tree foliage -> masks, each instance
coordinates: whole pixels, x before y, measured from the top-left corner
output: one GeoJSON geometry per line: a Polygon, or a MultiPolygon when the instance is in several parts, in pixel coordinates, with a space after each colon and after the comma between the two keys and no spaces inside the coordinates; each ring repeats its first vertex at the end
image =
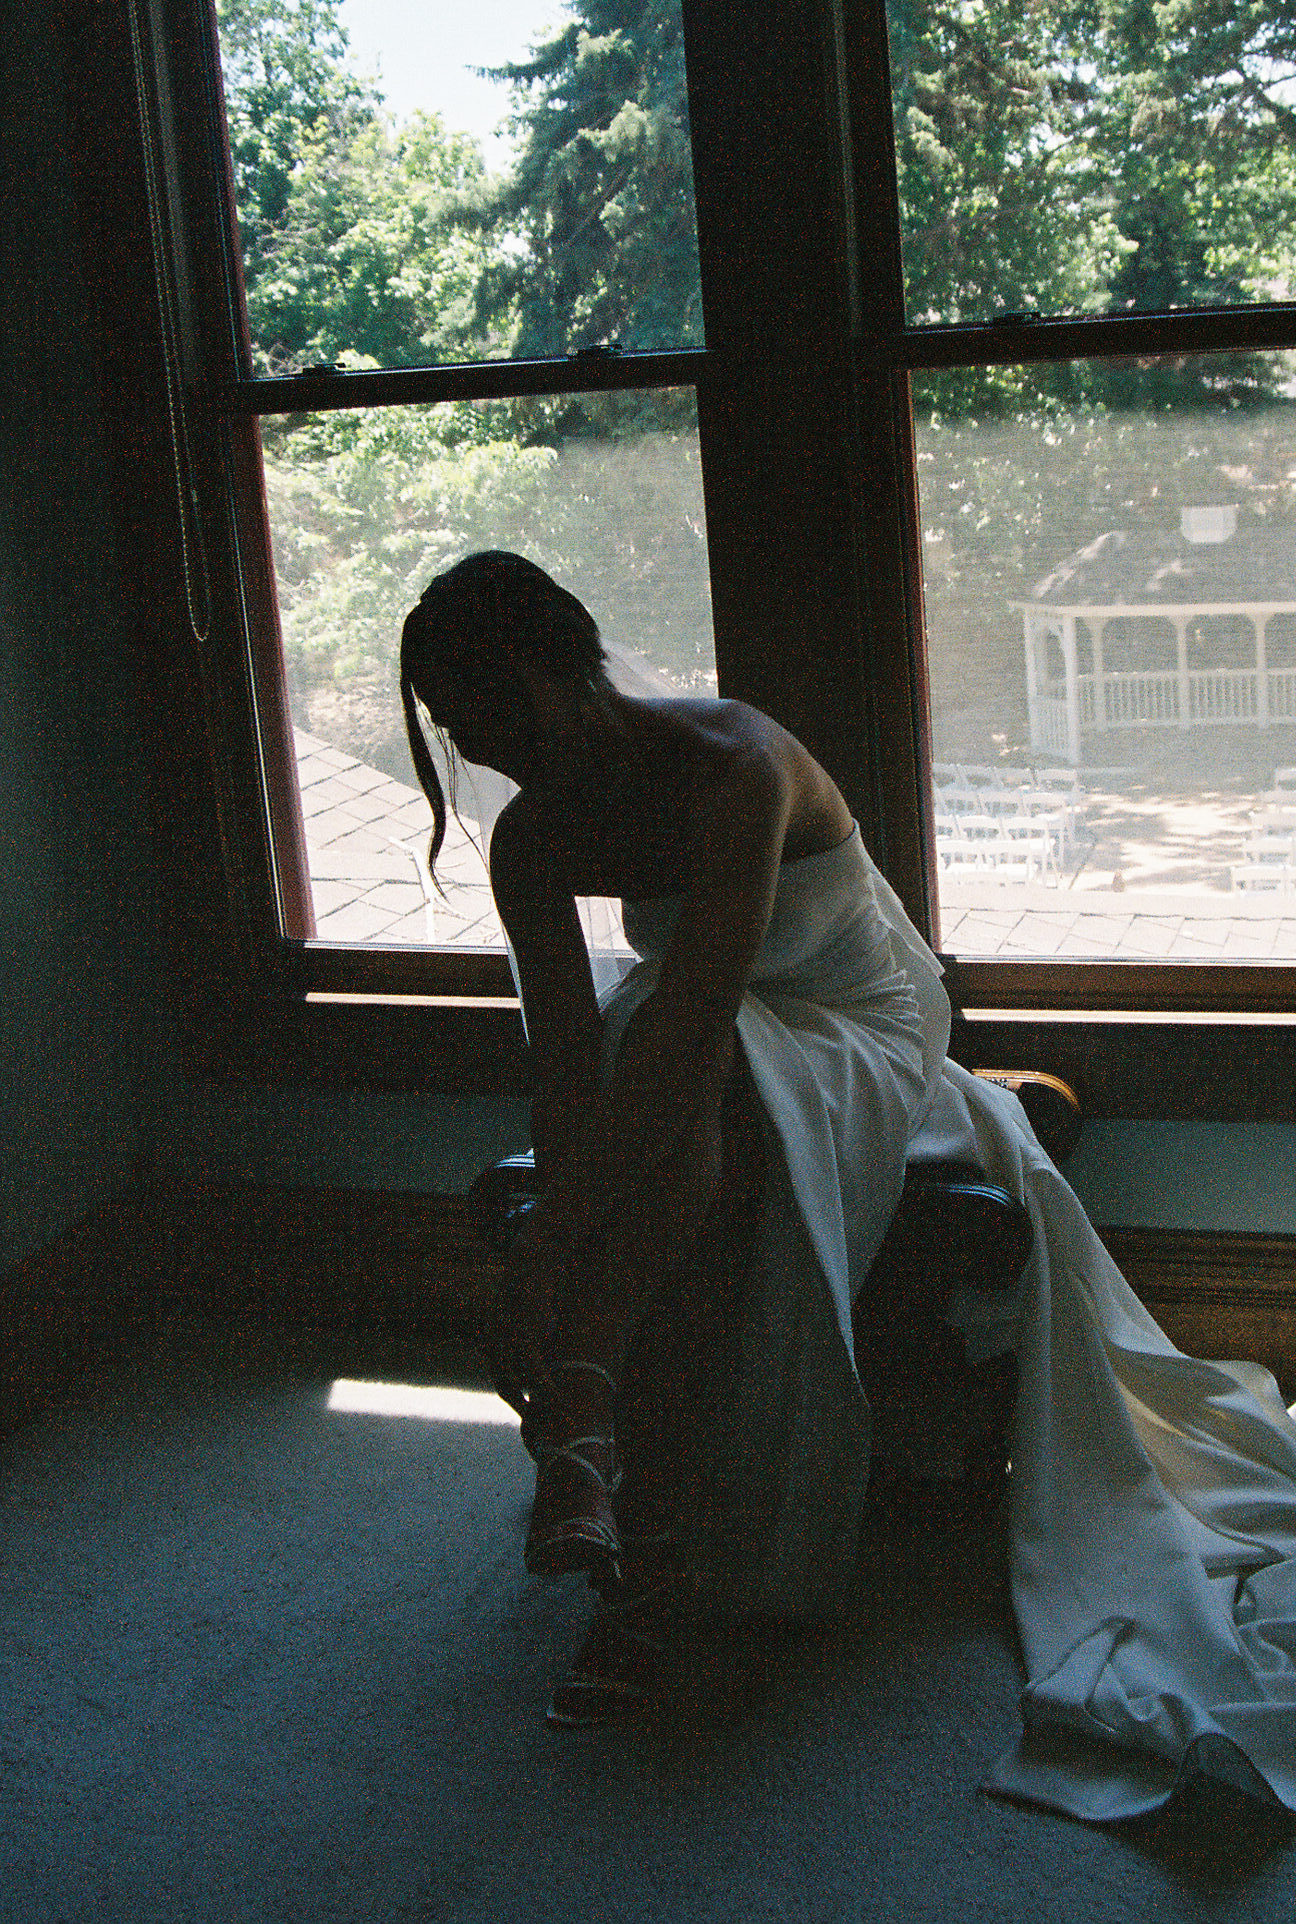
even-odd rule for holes
{"type": "Polygon", "coordinates": [[[516,311],[514,351],[523,356],[553,355],[615,342],[627,348],[663,350],[702,342],[702,319],[682,27],[678,7],[658,0],[583,0],[573,21],[533,51],[531,59],[496,70],[514,89],[514,130],[522,139],[518,162],[493,199],[492,216],[521,235],[525,250],[496,264],[482,284],[484,312],[516,311]]]}
{"type": "Polygon", "coordinates": [[[889,14],[907,309],[911,322],[983,320],[1001,312],[1068,310],[1090,306],[1114,273],[1123,249],[1097,157],[1080,137],[1086,96],[1058,37],[1058,7],[1035,0],[891,0],[889,14]]]}
{"type": "Polygon", "coordinates": [[[459,358],[480,349],[476,293],[492,257],[493,241],[471,213],[487,186],[478,144],[467,134],[450,132],[435,114],[418,114],[394,130],[374,87],[351,72],[336,0],[217,0],[236,202],[242,239],[244,276],[255,362],[264,371],[343,361],[390,366],[459,358]]]}
{"type": "Polygon", "coordinates": [[[983,320],[1003,311],[1150,311],[1268,297],[1287,288],[1296,272],[1296,110],[1288,99],[1296,72],[1296,4],[1282,0],[889,0],[908,305],[913,320],[983,320]]]}

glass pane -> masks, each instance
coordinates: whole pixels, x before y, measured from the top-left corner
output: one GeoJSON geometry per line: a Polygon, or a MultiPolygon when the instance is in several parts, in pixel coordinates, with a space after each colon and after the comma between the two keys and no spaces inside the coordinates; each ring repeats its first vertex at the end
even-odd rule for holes
{"type": "Polygon", "coordinates": [[[482,8],[426,0],[216,0],[227,112],[255,372],[284,374],[317,364],[392,367],[506,356],[551,356],[599,344],[660,351],[703,343],[680,0],[498,0],[482,8]]]}
{"type": "Polygon", "coordinates": [[[534,403],[460,403],[263,420],[266,487],[317,928],[322,939],[356,942],[496,945],[500,943],[481,846],[509,790],[490,771],[467,771],[437,873],[447,900],[433,887],[424,862],[432,818],[410,765],[398,692],[399,639],[403,619],[433,574],[475,549],[500,548],[526,553],[582,599],[598,621],[614,679],[633,693],[714,693],[715,675],[695,395],[690,389],[534,403]]]}
{"type": "Polygon", "coordinates": [[[1292,107],[1296,62],[1296,14],[1275,0],[1245,6],[1113,4],[1078,6],[1067,0],[973,0],[888,0],[907,311],[911,323],[985,320],[1004,313],[1135,311],[1292,297],[1296,202],[1296,135],[1292,107]]]}
{"type": "Polygon", "coordinates": [[[942,947],[959,955],[1296,960],[1296,356],[1187,358],[1118,368],[1094,362],[1046,371],[1008,370],[992,408],[980,376],[930,376],[914,383],[935,784],[934,800],[942,947]]]}

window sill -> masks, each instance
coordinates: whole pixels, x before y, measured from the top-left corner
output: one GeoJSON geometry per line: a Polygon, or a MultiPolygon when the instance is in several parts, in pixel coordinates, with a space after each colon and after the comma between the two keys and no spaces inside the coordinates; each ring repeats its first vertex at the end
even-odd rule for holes
{"type": "Polygon", "coordinates": [[[376,1092],[418,1092],[525,1097],[528,1083],[525,1043],[517,999],[430,993],[402,994],[389,992],[298,993],[256,999],[190,1020],[186,1026],[186,1068],[192,1076],[224,1082],[270,1085],[295,1083],[376,1092]]]}

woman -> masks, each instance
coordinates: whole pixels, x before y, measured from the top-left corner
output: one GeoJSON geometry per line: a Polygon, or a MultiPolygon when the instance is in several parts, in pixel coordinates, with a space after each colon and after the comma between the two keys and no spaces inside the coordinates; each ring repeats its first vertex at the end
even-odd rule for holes
{"type": "MultiPolygon", "coordinates": [[[[1181,1358],[1132,1296],[1010,1096],[945,1061],[950,1019],[937,964],[868,857],[840,793],[804,748],[770,719],[736,702],[627,698],[607,680],[595,625],[582,605],[520,556],[476,555],[434,581],[404,626],[401,693],[416,770],[435,811],[434,862],[446,814],[424,726],[518,783],[490,844],[491,884],[516,958],[534,1070],[533,1128],[545,1193],[518,1242],[501,1366],[538,1466],[526,1562],[535,1573],[587,1570],[620,1608],[623,1563],[637,1596],[663,1538],[706,1594],[726,1606],[787,1616],[831,1612],[849,1591],[867,1478],[869,1421],[851,1350],[851,1301],[887,1229],[911,1145],[976,1159],[1031,1210],[1036,1246],[1018,1301],[960,1300],[951,1309],[975,1353],[1016,1346],[1022,1383],[1012,1476],[1015,1602],[1029,1669],[1026,1739],[993,1786],[1088,1816],[1120,1816],[1164,1800],[1186,1769],[1206,1764],[1296,1808],[1296,1431],[1264,1372],[1181,1358]],[[581,895],[618,896],[639,965],[600,1008],[574,904],[581,895]]],[[[610,1701],[596,1647],[557,1707],[578,1718],[610,1701]]]]}

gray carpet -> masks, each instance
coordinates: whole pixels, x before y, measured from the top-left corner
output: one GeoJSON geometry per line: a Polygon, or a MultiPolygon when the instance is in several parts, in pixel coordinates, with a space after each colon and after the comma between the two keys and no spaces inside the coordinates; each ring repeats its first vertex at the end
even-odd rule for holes
{"type": "Polygon", "coordinates": [[[515,1432],[490,1426],[333,1412],[326,1399],[334,1375],[470,1383],[472,1360],[451,1350],[383,1356],[337,1340],[311,1344],[189,1326],[105,1367],[3,1445],[3,1572],[0,1578],[0,1916],[7,1920],[452,1920],[457,1924],[567,1920],[1218,1919],[1289,1917],[1296,1833],[1222,1793],[1194,1790],[1158,1819],[1102,1832],[986,1799],[977,1780],[1015,1730],[1018,1677],[996,1538],[892,1516],[884,1548],[865,1551],[856,1618],[834,1638],[717,1637],[680,1667],[655,1715],[636,1728],[555,1735],[542,1722],[549,1686],[576,1644],[587,1606],[579,1587],[533,1584],[520,1569],[529,1466],[515,1432]]]}

